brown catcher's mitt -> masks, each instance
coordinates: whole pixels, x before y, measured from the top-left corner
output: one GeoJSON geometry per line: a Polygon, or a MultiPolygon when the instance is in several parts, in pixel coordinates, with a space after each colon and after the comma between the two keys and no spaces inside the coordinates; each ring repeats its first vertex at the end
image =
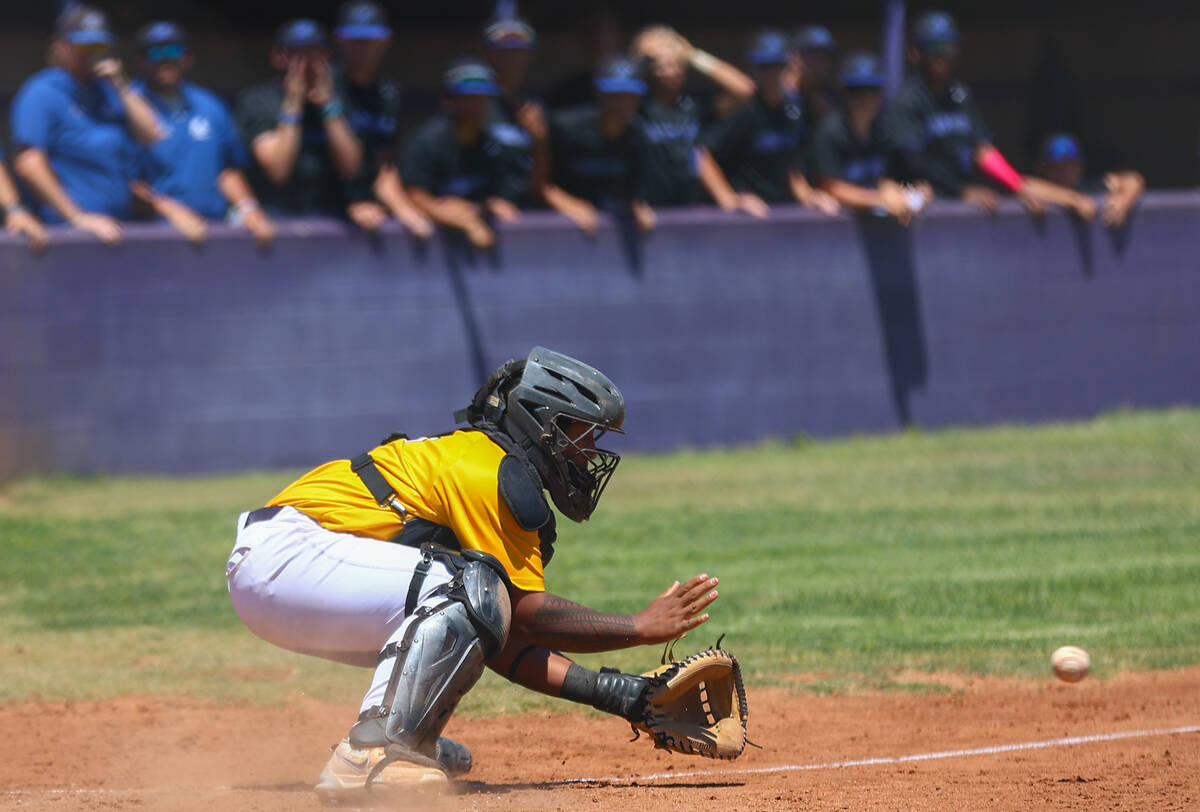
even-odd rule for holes
{"type": "Polygon", "coordinates": [[[645,731],[653,737],[656,746],[685,754],[724,759],[736,759],[743,751],[747,743],[746,725],[748,714],[747,700],[739,663],[733,655],[721,648],[719,639],[716,645],[692,655],[681,661],[673,661],[643,675],[650,680],[638,710],[641,720],[633,723],[635,731],[645,731]]]}

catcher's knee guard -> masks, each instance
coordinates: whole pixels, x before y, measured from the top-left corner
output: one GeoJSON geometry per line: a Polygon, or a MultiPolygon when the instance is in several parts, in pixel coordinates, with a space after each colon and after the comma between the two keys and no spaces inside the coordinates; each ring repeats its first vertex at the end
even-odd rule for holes
{"type": "Polygon", "coordinates": [[[420,607],[406,623],[401,639],[381,651],[380,661],[395,658],[382,703],[363,712],[349,736],[355,747],[398,746],[408,760],[433,761],[437,740],[462,696],[476,683],[482,673],[485,659],[503,648],[511,620],[511,603],[506,583],[488,561],[467,559],[461,571],[427,605],[420,607]]]}

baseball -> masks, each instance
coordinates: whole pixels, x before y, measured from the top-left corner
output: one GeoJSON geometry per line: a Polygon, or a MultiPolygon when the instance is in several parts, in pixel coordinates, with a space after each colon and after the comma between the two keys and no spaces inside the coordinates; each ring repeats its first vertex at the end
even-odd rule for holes
{"type": "Polygon", "coordinates": [[[1059,679],[1069,683],[1074,683],[1083,679],[1088,673],[1090,666],[1090,658],[1087,652],[1081,648],[1074,646],[1063,646],[1054,651],[1051,658],[1051,664],[1055,674],[1059,679]]]}

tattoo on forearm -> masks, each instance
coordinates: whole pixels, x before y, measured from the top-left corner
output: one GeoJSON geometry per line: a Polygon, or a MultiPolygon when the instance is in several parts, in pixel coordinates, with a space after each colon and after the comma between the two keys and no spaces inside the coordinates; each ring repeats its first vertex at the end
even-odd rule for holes
{"type": "Polygon", "coordinates": [[[635,633],[633,618],[629,615],[600,612],[557,596],[547,596],[543,604],[534,614],[532,628],[540,638],[551,638],[564,641],[604,641],[615,640],[624,641],[632,639],[635,633]]]}

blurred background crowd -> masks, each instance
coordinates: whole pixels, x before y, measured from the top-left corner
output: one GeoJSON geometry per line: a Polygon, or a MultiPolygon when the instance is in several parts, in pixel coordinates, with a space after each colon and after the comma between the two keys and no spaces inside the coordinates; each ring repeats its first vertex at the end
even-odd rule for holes
{"type": "Polygon", "coordinates": [[[713,53],[666,24],[627,25],[613,6],[593,6],[579,18],[578,48],[549,83],[538,70],[537,16],[519,17],[515,4],[501,3],[479,17],[473,42],[443,57],[435,104],[409,105],[391,71],[398,13],[370,0],[350,0],[323,18],[282,19],[262,57],[274,76],[231,93],[192,81],[209,57],[179,20],[148,19],[122,39],[102,8],[68,3],[56,18],[43,68],[24,79],[12,97],[0,198],[7,228],[39,247],[49,239],[43,224],[68,224],[113,245],[122,239],[122,222],[164,219],[191,241],[204,241],[211,221],[229,221],[269,244],[279,218],[316,215],[343,218],[370,232],[392,218],[423,239],[440,226],[458,231],[480,249],[493,244],[495,223],[517,221],[525,209],[552,208],[590,234],[604,216],[624,218],[648,232],[663,207],[710,205],[764,219],[775,205],[801,205],[830,216],[849,210],[911,222],[934,197],[959,199],[988,212],[1000,197],[1011,194],[1036,215],[1051,206],[1116,227],[1125,222],[1145,187],[1143,175],[1116,155],[1092,161],[1067,112],[1053,108],[1030,124],[1019,161],[1002,152],[959,61],[970,44],[953,14],[911,9],[903,29],[903,76],[878,48],[844,47],[824,24],[746,31],[740,51],[713,53]]]}

